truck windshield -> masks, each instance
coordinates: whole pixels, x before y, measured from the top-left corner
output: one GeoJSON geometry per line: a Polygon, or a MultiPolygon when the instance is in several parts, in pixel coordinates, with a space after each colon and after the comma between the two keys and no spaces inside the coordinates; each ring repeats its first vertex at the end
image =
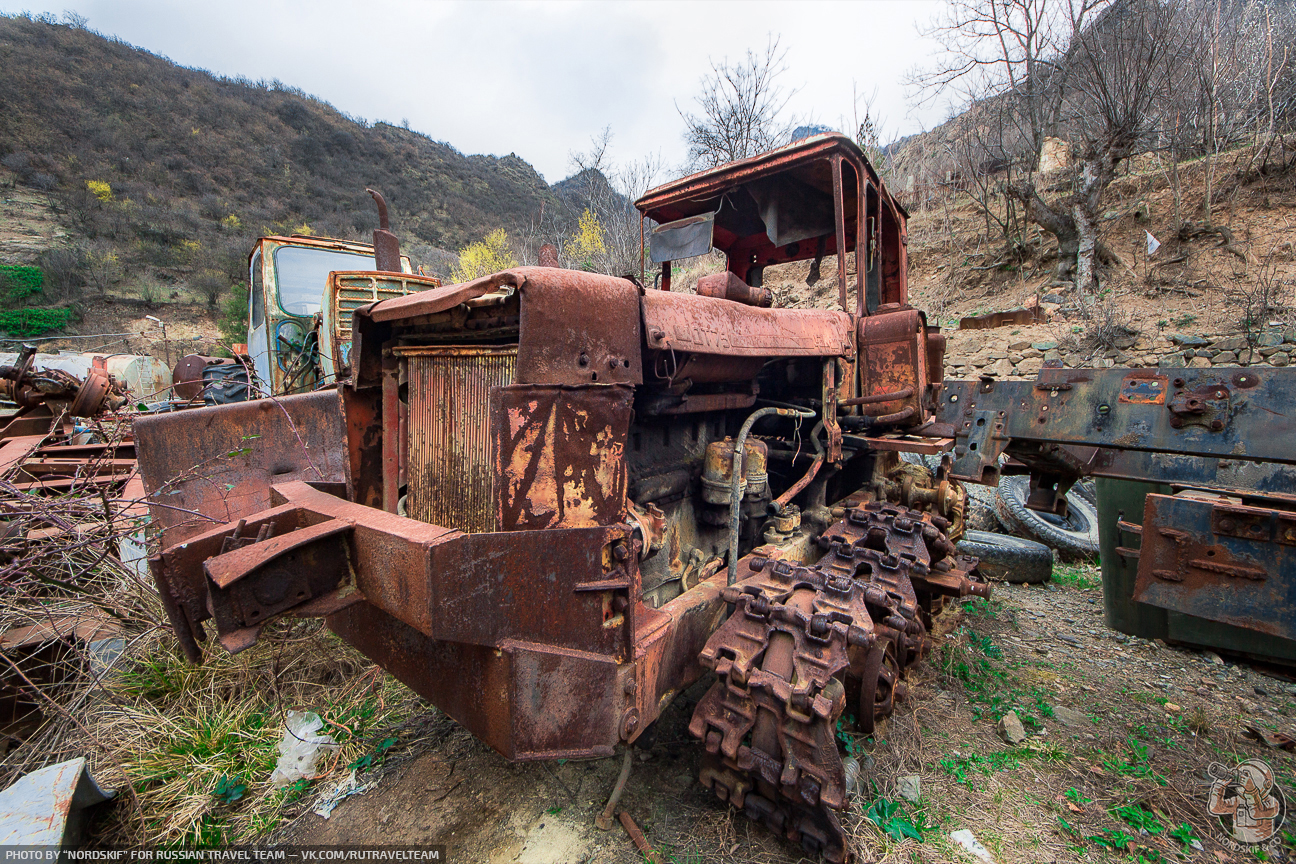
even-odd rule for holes
{"type": "Polygon", "coordinates": [[[328,275],[331,271],[371,271],[376,269],[374,256],[334,250],[285,246],[274,251],[275,273],[279,303],[284,312],[294,315],[312,315],[320,310],[328,275]]]}

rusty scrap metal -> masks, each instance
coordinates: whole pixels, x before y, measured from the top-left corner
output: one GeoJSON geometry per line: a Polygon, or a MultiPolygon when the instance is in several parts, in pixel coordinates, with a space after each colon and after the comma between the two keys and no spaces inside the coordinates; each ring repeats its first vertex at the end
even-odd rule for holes
{"type": "Polygon", "coordinates": [[[960,318],[958,329],[963,330],[969,330],[992,329],[1005,326],[1017,325],[1026,326],[1045,322],[1045,317],[1042,309],[1039,305],[1028,308],[1022,308],[1005,311],[988,313],[977,316],[969,316],[960,318]]]}

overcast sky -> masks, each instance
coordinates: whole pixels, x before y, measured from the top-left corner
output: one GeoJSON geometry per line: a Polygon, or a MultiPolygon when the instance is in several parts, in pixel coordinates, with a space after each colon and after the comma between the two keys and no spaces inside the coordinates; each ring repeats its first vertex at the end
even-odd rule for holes
{"type": "Polygon", "coordinates": [[[906,70],[926,61],[933,47],[916,32],[939,9],[939,0],[857,0],[853,2],[485,2],[289,2],[237,0],[195,3],[154,0],[58,0],[43,2],[0,0],[0,10],[62,13],[70,9],[86,17],[88,27],[192,67],[227,76],[279,80],[325,100],[351,115],[410,126],[465,153],[518,154],[552,183],[570,174],[569,152],[588,149],[590,138],[607,125],[613,132],[612,158],[623,161],[657,153],[668,166],[683,163],[682,123],[675,105],[689,110],[710,62],[741,58],[749,48],[762,51],[771,32],[787,50],[784,86],[799,89],[788,107],[798,118],[850,130],[853,82],[861,95],[873,95],[888,139],[930,127],[945,119],[943,105],[911,112],[902,83],[906,70]]]}

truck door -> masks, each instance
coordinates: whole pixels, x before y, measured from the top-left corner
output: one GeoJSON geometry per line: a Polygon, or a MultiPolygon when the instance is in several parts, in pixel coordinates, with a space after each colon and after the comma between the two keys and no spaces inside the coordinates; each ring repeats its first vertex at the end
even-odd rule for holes
{"type": "Polygon", "coordinates": [[[253,370],[258,381],[248,389],[257,391],[257,395],[268,395],[271,380],[271,360],[269,350],[269,325],[266,314],[265,280],[263,275],[261,251],[259,247],[252,257],[250,267],[249,315],[248,352],[252,360],[253,370]]]}

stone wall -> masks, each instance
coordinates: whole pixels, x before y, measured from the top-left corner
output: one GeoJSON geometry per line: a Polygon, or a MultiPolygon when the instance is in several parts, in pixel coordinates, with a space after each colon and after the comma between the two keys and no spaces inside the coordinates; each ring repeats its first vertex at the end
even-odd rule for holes
{"type": "Polygon", "coordinates": [[[1178,334],[1133,335],[1118,343],[1118,347],[1096,351],[1067,350],[1046,332],[1043,327],[1024,328],[1018,332],[1007,327],[994,330],[950,332],[944,372],[948,378],[966,378],[987,375],[1006,379],[1034,377],[1047,361],[1057,361],[1069,368],[1152,367],[1236,367],[1252,365],[1288,366],[1296,349],[1296,328],[1268,328],[1257,339],[1253,349],[1241,335],[1221,336],[1178,334]]]}

